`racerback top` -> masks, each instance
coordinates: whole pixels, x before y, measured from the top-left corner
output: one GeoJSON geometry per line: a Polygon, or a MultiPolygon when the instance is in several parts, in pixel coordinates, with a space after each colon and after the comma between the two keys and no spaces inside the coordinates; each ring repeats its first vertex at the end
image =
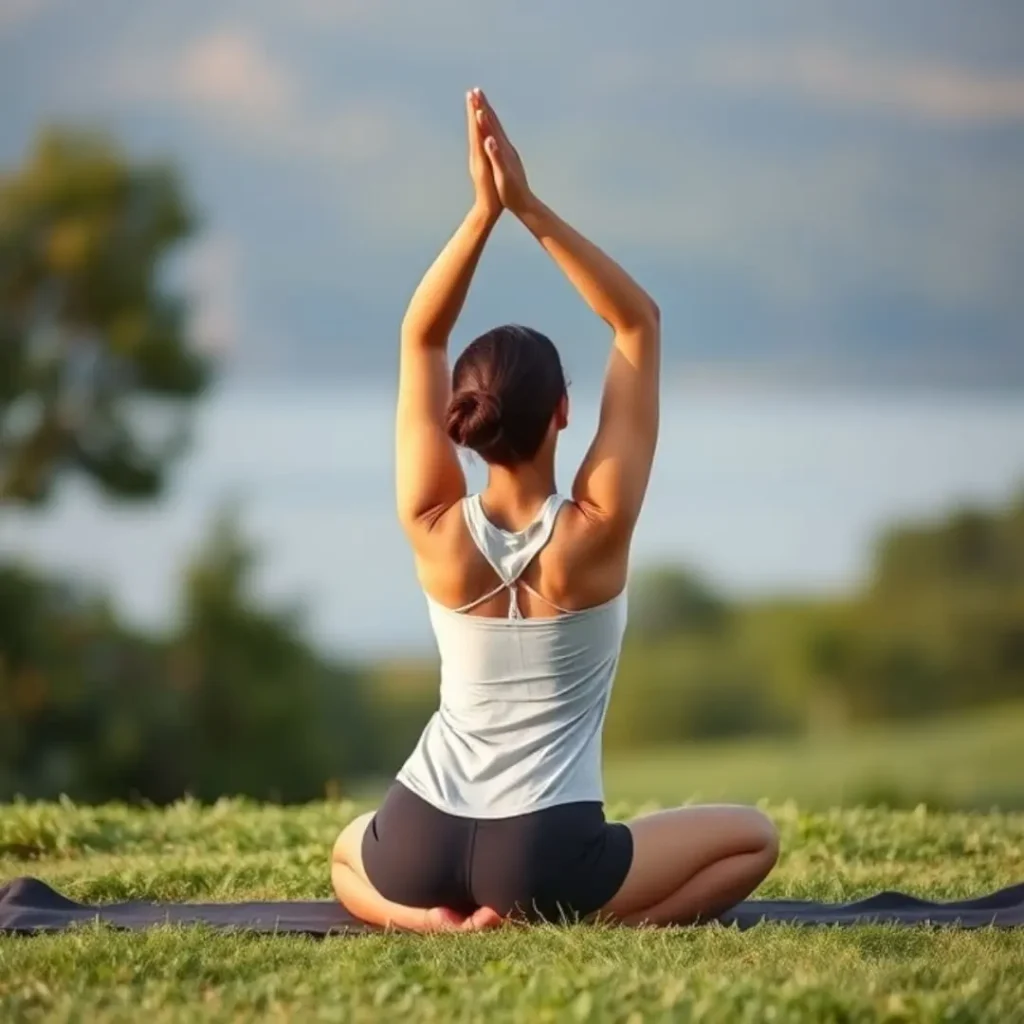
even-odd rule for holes
{"type": "Polygon", "coordinates": [[[608,602],[580,611],[561,610],[520,580],[520,576],[549,540],[565,499],[556,494],[549,498],[531,524],[514,533],[496,527],[484,515],[479,494],[463,499],[463,515],[469,534],[500,580],[498,587],[465,607],[453,611],[425,595],[441,659],[440,705],[425,728],[414,751],[398,774],[398,781],[438,809],[457,816],[500,819],[575,801],[603,801],[601,735],[626,625],[626,589],[608,602]],[[522,586],[560,613],[552,618],[522,618],[516,594],[522,586]],[[484,617],[465,614],[504,589],[510,591],[508,617],[484,617]]]}

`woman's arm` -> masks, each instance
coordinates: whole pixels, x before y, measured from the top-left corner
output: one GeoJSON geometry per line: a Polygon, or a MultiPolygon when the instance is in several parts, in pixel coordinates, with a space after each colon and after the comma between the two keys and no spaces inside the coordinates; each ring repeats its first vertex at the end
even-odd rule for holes
{"type": "Polygon", "coordinates": [[[402,323],[396,430],[396,484],[398,515],[407,531],[414,532],[424,525],[429,529],[441,513],[465,496],[465,477],[456,452],[443,427],[450,394],[450,377],[447,354],[448,337],[462,308],[481,253],[502,208],[485,153],[476,113],[481,100],[475,91],[466,98],[471,174],[475,191],[473,206],[417,287],[402,323]]]}
{"type": "Polygon", "coordinates": [[[477,117],[486,133],[484,148],[490,160],[499,197],[539,241],[594,312],[613,328],[614,339],[605,379],[598,430],[574,482],[573,497],[586,513],[608,527],[613,537],[629,537],[639,515],[654,456],[659,422],[660,314],[655,302],[622,268],[537,199],[530,190],[520,158],[485,98],[477,117]]]}

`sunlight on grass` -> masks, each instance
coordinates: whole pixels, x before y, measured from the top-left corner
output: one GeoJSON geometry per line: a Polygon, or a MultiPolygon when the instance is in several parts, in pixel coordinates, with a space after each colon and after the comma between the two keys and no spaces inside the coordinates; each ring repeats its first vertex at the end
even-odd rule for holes
{"type": "Polygon", "coordinates": [[[883,727],[813,739],[682,745],[678,748],[610,757],[605,769],[609,797],[633,802],[656,799],[663,803],[683,802],[689,799],[743,801],[794,799],[807,808],[877,804],[911,808],[923,802],[935,808],[1024,809],[1024,707],[1019,705],[952,715],[917,724],[883,727]]]}
{"type": "MultiPolygon", "coordinates": [[[[198,929],[162,928],[134,936],[92,926],[67,935],[0,940],[0,1020],[20,1021],[326,1020],[373,1021],[398,1018],[442,1021],[851,1020],[1013,1022],[1024,1007],[1024,932],[948,932],[880,927],[832,930],[763,926],[747,932],[714,927],[641,932],[599,928],[509,929],[483,935],[418,937],[379,935],[321,941],[297,937],[259,938],[198,929]]],[[[24,803],[0,807],[0,880],[27,874],[42,878],[74,898],[99,902],[143,898],[172,899],[329,898],[326,854],[337,831],[360,807],[339,802],[284,808],[226,799],[208,808],[186,801],[164,809],[24,803]]],[[[1024,879],[1024,814],[982,814],[864,809],[808,813],[789,803],[767,808],[782,829],[783,858],[758,895],[847,899],[881,888],[899,888],[940,899],[976,894],[1024,879]]],[[[624,816],[636,809],[620,803],[612,810],[624,816]]]]}

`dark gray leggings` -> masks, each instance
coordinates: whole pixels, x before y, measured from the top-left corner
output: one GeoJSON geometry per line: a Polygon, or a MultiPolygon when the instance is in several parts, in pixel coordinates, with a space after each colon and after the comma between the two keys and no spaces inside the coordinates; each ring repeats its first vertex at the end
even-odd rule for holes
{"type": "Polygon", "coordinates": [[[557,922],[585,917],[604,906],[620,888],[632,863],[633,837],[625,824],[607,823],[599,802],[569,803],[509,818],[477,819],[460,817],[438,810],[396,781],[364,833],[362,856],[367,877],[381,895],[393,902],[412,907],[446,907],[466,915],[485,905],[504,915],[557,922]]]}

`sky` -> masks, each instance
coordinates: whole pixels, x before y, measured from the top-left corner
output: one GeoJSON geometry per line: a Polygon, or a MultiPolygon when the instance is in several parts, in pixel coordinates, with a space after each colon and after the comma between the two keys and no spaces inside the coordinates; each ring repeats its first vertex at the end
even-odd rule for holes
{"type": "MultiPolygon", "coordinates": [[[[166,3],[113,0],[0,0],[0,168],[19,163],[43,123],[92,124],[110,131],[136,156],[174,159],[202,216],[202,231],[168,270],[169,280],[193,297],[195,339],[221,356],[226,374],[254,379],[390,379],[398,323],[411,290],[468,205],[463,94],[479,84],[496,104],[541,197],[626,264],[656,297],[663,311],[669,374],[1020,386],[1024,378],[1024,6],[1010,0],[858,0],[755,0],[521,3],[373,0],[178,0],[166,3]]],[[[503,320],[531,323],[556,338],[576,379],[600,369],[603,359],[587,358],[603,332],[521,227],[510,220],[499,225],[460,324],[458,341],[503,320]]]]}
{"type": "MultiPolygon", "coordinates": [[[[174,607],[179,572],[225,492],[242,490],[248,523],[269,552],[268,589],[310,599],[318,637],[349,649],[426,640],[422,602],[394,521],[389,441],[399,321],[417,281],[469,206],[463,95],[473,85],[486,89],[523,157],[537,194],[634,272],[662,307],[668,436],[637,541],[644,560],[685,559],[731,590],[850,587],[865,569],[872,536],[895,516],[935,514],[961,500],[1000,500],[1020,484],[1024,342],[1024,6],[1014,0],[664,0],[491,3],[460,0],[0,0],[0,173],[19,164],[43,125],[93,126],[112,134],[134,158],[173,160],[200,215],[200,231],[164,268],[166,284],[191,298],[191,337],[220,360],[224,388],[199,403],[195,445],[157,506],[127,510],[80,486],[44,512],[6,518],[0,545],[111,587],[129,616],[156,622],[174,607]]],[[[505,217],[490,241],[454,339],[456,347],[497,322],[524,322],[548,332],[559,346],[584,406],[608,351],[603,329],[520,225],[505,217]]]]}

